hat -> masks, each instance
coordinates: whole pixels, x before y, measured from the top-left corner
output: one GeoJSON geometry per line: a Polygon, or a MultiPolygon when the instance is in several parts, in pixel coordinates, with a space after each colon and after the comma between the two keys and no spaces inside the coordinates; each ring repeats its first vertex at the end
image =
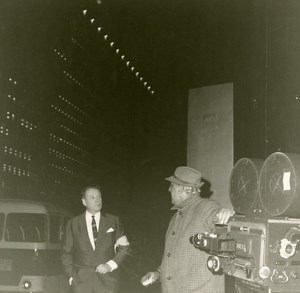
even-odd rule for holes
{"type": "Polygon", "coordinates": [[[201,187],[204,183],[205,182],[201,182],[201,173],[198,171],[192,168],[185,166],[179,166],[181,167],[177,167],[173,175],[167,178],[165,178],[166,180],[179,185],[190,187],[201,187]]]}

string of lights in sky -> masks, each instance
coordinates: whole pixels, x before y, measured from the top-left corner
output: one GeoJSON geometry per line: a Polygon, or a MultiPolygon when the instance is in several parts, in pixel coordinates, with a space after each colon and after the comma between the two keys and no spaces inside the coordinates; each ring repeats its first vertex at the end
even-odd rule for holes
{"type": "MultiPolygon", "coordinates": [[[[112,39],[107,33],[104,33],[104,31],[103,27],[99,26],[97,28],[97,32],[102,34],[103,36],[104,41],[106,41],[112,49],[114,49],[116,54],[120,56],[120,58],[136,77],[137,78],[138,78],[140,82],[142,82],[144,87],[149,91],[149,93],[153,95],[155,93],[150,84],[145,80],[143,76],[141,76],[140,72],[136,70],[136,69],[124,54],[122,54],[120,49],[118,48],[117,47],[115,43],[112,39]]],[[[88,12],[87,10],[83,10],[83,16],[87,17],[88,16],[88,12]]],[[[90,23],[93,24],[95,23],[95,18],[90,18],[90,23]]]]}

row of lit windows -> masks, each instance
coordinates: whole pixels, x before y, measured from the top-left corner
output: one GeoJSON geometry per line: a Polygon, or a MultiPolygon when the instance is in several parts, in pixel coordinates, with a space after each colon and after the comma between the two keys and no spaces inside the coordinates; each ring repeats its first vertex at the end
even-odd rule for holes
{"type": "Polygon", "coordinates": [[[0,126],[0,134],[3,134],[7,136],[9,133],[8,129],[2,126],[0,126]]]}
{"type": "Polygon", "coordinates": [[[25,176],[29,177],[30,176],[30,172],[26,170],[18,168],[15,166],[14,166],[7,164],[3,164],[3,169],[2,167],[3,172],[5,172],[18,176],[25,176]]]}
{"type": "Polygon", "coordinates": [[[77,135],[77,133],[73,130],[67,127],[68,126],[61,125],[59,126],[68,132],[74,135],[77,135]]]}
{"type": "Polygon", "coordinates": [[[25,127],[26,128],[30,128],[28,129],[32,130],[37,128],[37,125],[35,125],[32,123],[31,123],[28,121],[22,118],[21,121],[21,126],[25,127]]]}
{"type": "Polygon", "coordinates": [[[51,133],[50,134],[50,140],[52,140],[57,143],[62,142],[76,149],[77,150],[84,152],[86,152],[86,151],[79,147],[71,143],[66,140],[64,140],[64,139],[57,136],[51,133]]]}
{"type": "MultiPolygon", "coordinates": [[[[36,129],[37,127],[37,125],[35,125],[26,120],[22,118],[20,124],[22,126],[29,129],[30,130],[36,129]]],[[[15,114],[10,112],[7,112],[6,114],[6,118],[9,120],[14,120],[15,118],[15,114]]],[[[3,128],[2,126],[1,128],[3,128]]],[[[3,133],[2,131],[1,133],[3,133]]]]}
{"type": "Polygon", "coordinates": [[[62,53],[60,52],[56,49],[54,49],[54,51],[59,57],[65,61],[67,60],[66,56],[62,53]]]}
{"type": "Polygon", "coordinates": [[[9,78],[9,81],[15,85],[17,85],[17,81],[12,79],[13,78],[9,78]]]}
{"type": "Polygon", "coordinates": [[[62,125],[60,125],[61,128],[77,137],[81,140],[86,140],[86,138],[84,138],[78,134],[78,133],[71,129],[66,126],[62,125]]]}
{"type": "Polygon", "coordinates": [[[79,121],[69,114],[65,112],[61,109],[56,106],[55,107],[52,103],[51,107],[57,111],[71,120],[75,123],[79,123],[77,124],[82,125],[82,122],[79,121]]]}
{"type": "Polygon", "coordinates": [[[14,120],[15,116],[15,114],[8,112],[6,113],[6,117],[9,121],[9,119],[14,120]]]}
{"type": "Polygon", "coordinates": [[[82,114],[86,116],[88,116],[87,113],[86,113],[81,109],[77,106],[75,105],[67,99],[65,98],[61,95],[59,95],[59,97],[60,99],[68,104],[78,111],[82,114]]]}
{"type": "Polygon", "coordinates": [[[80,176],[79,174],[72,171],[68,170],[66,166],[63,167],[58,165],[50,164],[51,167],[63,172],[65,172],[75,177],[79,177],[80,176]]]}
{"type": "Polygon", "coordinates": [[[4,153],[7,154],[12,155],[16,157],[23,158],[25,160],[31,161],[29,160],[31,160],[31,156],[30,155],[17,150],[10,147],[10,149],[8,146],[4,146],[4,153]]]}
{"type": "Polygon", "coordinates": [[[8,98],[14,102],[16,102],[16,98],[10,94],[8,94],[8,98]]]}
{"type": "Polygon", "coordinates": [[[63,73],[70,79],[75,83],[81,87],[83,87],[83,85],[74,77],[69,73],[68,72],[64,70],[63,73]]]}
{"type": "Polygon", "coordinates": [[[80,163],[80,161],[75,159],[72,157],[68,155],[64,154],[63,153],[56,150],[52,148],[49,148],[49,152],[50,154],[54,154],[57,157],[64,160],[64,159],[68,159],[75,162],[80,163]]]}
{"type": "Polygon", "coordinates": [[[71,40],[73,43],[81,49],[83,48],[81,44],[73,37],[72,36],[71,40]]]}

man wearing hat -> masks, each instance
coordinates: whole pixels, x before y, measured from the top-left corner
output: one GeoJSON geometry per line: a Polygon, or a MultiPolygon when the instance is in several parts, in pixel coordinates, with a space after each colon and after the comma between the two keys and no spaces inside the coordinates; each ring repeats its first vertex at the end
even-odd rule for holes
{"type": "Polygon", "coordinates": [[[174,175],[165,179],[170,181],[170,191],[173,205],[172,209],[176,211],[171,220],[166,235],[164,253],[160,267],[154,272],[149,272],[141,279],[142,285],[147,286],[160,279],[163,293],[222,293],[225,291],[224,286],[224,276],[212,274],[206,267],[208,255],[207,253],[194,248],[189,241],[190,237],[198,233],[213,232],[215,222],[222,224],[227,223],[230,217],[234,214],[233,210],[221,208],[220,204],[210,199],[200,197],[200,187],[204,184],[201,180],[201,173],[193,168],[183,166],[176,169],[174,175]]]}

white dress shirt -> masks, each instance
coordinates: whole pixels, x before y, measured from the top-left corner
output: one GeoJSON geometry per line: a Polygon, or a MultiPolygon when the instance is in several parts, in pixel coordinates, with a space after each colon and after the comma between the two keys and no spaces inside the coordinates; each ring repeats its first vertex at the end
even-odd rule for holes
{"type": "MultiPolygon", "coordinates": [[[[99,231],[99,227],[100,223],[101,213],[100,211],[94,215],[86,211],[85,216],[87,228],[88,234],[90,241],[91,244],[94,250],[95,250],[95,245],[93,233],[92,228],[92,216],[94,216],[97,228],[97,231],[99,231]]],[[[112,260],[110,260],[106,263],[111,267],[111,271],[117,268],[118,268],[118,266],[116,262],[112,260]]]]}
{"type": "Polygon", "coordinates": [[[95,245],[93,233],[92,226],[92,216],[94,216],[97,228],[97,231],[99,231],[100,219],[100,217],[101,213],[99,212],[94,215],[86,211],[86,212],[85,216],[86,220],[87,229],[91,245],[95,251],[95,245]]]}

